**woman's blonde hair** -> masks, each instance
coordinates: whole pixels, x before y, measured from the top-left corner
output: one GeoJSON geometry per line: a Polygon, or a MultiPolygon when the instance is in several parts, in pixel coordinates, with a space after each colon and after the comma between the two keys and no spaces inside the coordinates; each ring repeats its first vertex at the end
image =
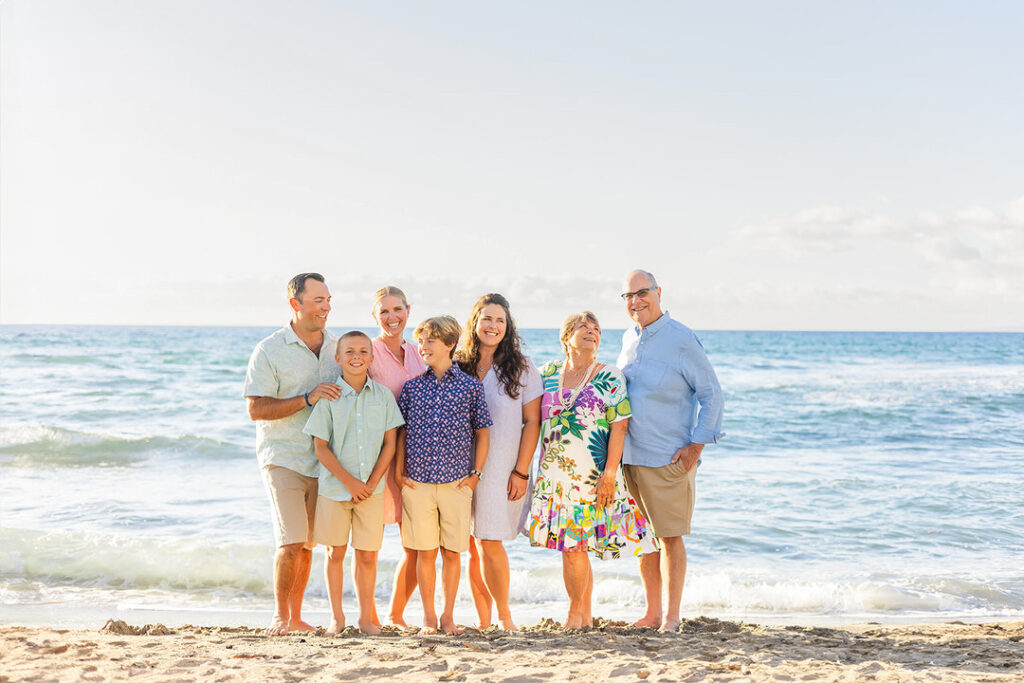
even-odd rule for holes
{"type": "Polygon", "coordinates": [[[407,298],[404,292],[399,287],[388,285],[376,291],[374,297],[373,309],[376,310],[383,298],[387,296],[394,296],[400,298],[404,306],[408,307],[409,306],[407,298]]]}
{"type": "Polygon", "coordinates": [[[596,326],[600,333],[601,328],[595,314],[590,311],[583,311],[579,313],[572,314],[566,318],[562,325],[560,336],[560,340],[563,352],[567,357],[569,354],[567,342],[575,330],[581,323],[588,322],[596,326]]]}

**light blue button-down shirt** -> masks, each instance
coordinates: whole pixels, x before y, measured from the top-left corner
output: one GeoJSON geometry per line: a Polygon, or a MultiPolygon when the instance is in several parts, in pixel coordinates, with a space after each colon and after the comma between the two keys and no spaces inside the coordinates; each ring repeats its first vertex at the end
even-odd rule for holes
{"type": "MultiPolygon", "coordinates": [[[[366,383],[361,391],[357,393],[344,379],[338,378],[337,383],[341,388],[341,396],[335,400],[320,400],[314,407],[304,430],[305,434],[325,440],[339,463],[347,472],[363,482],[368,480],[378,460],[386,431],[405,424],[393,394],[385,387],[367,378],[366,383]]],[[[328,471],[326,467],[320,467],[318,494],[334,501],[350,501],[351,494],[341,481],[328,471]]],[[[383,476],[373,493],[380,493],[385,489],[383,476]]]]}
{"type": "MultiPolygon", "coordinates": [[[[324,330],[323,342],[318,357],[300,340],[289,324],[263,340],[257,345],[249,361],[243,395],[249,397],[292,398],[313,390],[319,383],[333,381],[338,377],[340,369],[335,359],[336,338],[324,330]]],[[[317,477],[320,467],[314,452],[312,439],[302,431],[313,409],[305,407],[291,415],[277,420],[257,420],[257,454],[261,467],[272,465],[284,467],[308,477],[317,477]]]]}
{"type": "Polygon", "coordinates": [[[722,427],[724,399],[717,377],[697,336],[686,326],[672,319],[666,310],[661,317],[642,330],[637,326],[624,332],[622,348],[617,364],[625,376],[632,414],[625,441],[623,463],[651,467],[660,467],[669,464],[673,455],[681,448],[691,443],[714,444],[723,436],[722,427]]]}

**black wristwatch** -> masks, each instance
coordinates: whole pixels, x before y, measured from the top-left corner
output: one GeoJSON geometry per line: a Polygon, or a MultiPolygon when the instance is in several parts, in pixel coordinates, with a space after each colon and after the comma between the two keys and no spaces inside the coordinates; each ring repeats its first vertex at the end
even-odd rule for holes
{"type": "Polygon", "coordinates": [[[473,469],[475,470],[471,470],[470,475],[475,475],[479,478],[477,479],[482,479],[482,474],[480,471],[473,469]]]}

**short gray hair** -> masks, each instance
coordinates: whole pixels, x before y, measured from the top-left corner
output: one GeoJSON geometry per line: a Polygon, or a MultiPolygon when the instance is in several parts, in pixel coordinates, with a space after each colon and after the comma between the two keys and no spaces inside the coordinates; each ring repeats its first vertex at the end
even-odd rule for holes
{"type": "Polygon", "coordinates": [[[635,274],[642,274],[649,280],[651,288],[657,288],[658,284],[654,275],[650,272],[645,270],[640,269],[636,269],[627,274],[627,280],[631,276],[635,274]]]}

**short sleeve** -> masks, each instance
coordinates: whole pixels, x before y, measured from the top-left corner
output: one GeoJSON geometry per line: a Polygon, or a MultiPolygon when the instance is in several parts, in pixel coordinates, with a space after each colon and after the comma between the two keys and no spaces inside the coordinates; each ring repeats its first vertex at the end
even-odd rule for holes
{"type": "Polygon", "coordinates": [[[391,430],[404,425],[405,421],[396,400],[390,390],[383,391],[385,398],[385,408],[386,412],[385,421],[385,431],[391,430]]]}
{"type": "Polygon", "coordinates": [[[243,394],[244,397],[263,397],[278,398],[280,388],[276,370],[270,361],[262,345],[259,345],[253,352],[248,364],[243,394]]]}
{"type": "Polygon", "coordinates": [[[473,386],[473,405],[470,418],[473,430],[476,430],[489,427],[493,424],[486,401],[483,385],[479,382],[475,382],[473,386]]]}
{"type": "Polygon", "coordinates": [[[331,401],[325,399],[319,401],[315,404],[303,430],[304,433],[313,437],[319,438],[329,442],[333,435],[333,417],[331,407],[331,401]]]}
{"type": "Polygon", "coordinates": [[[529,358],[526,358],[527,366],[524,373],[522,392],[522,403],[526,404],[542,396],[544,392],[543,382],[540,372],[529,358]]]}
{"type": "Polygon", "coordinates": [[[408,381],[402,388],[398,397],[397,402],[398,407],[404,419],[408,414],[410,398],[409,383],[408,381]]]}
{"type": "Polygon", "coordinates": [[[606,418],[609,424],[629,418],[631,414],[631,410],[623,374],[617,367],[609,365],[603,368],[601,372],[607,374],[607,382],[603,385],[606,403],[606,418]]]}

